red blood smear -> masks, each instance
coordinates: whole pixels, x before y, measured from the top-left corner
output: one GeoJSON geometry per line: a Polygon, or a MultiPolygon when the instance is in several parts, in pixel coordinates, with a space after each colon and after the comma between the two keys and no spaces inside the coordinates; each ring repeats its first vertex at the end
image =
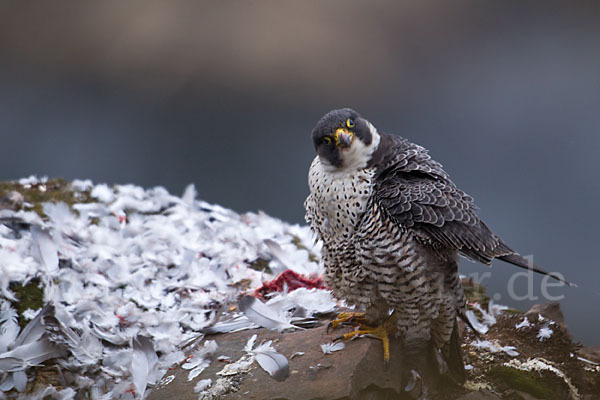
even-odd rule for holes
{"type": "Polygon", "coordinates": [[[323,282],[322,275],[316,276],[318,275],[308,277],[288,269],[279,274],[277,277],[270,281],[265,281],[261,287],[255,290],[254,295],[259,298],[262,298],[266,295],[273,292],[282,292],[286,285],[289,292],[299,288],[305,288],[310,289],[314,288],[321,289],[327,289],[323,282]]]}

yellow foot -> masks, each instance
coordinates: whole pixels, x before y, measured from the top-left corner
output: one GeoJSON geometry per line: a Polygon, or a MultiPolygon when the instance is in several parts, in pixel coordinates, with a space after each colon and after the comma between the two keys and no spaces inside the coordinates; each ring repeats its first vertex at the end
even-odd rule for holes
{"type": "MultiPolygon", "coordinates": [[[[391,334],[395,332],[396,328],[396,317],[394,312],[392,315],[386,319],[384,323],[376,327],[371,327],[364,324],[360,325],[359,329],[353,331],[345,334],[334,339],[334,341],[347,340],[355,338],[364,335],[376,338],[382,341],[383,345],[384,361],[387,369],[390,364],[390,343],[389,339],[391,334]]],[[[365,313],[341,313],[336,319],[330,323],[330,327],[335,327],[341,324],[346,324],[350,321],[355,321],[364,322],[365,318],[365,313]]]]}
{"type": "Polygon", "coordinates": [[[333,320],[328,324],[328,325],[326,330],[328,334],[330,329],[336,329],[338,326],[357,325],[361,323],[364,323],[366,314],[363,312],[342,312],[333,320]]]}

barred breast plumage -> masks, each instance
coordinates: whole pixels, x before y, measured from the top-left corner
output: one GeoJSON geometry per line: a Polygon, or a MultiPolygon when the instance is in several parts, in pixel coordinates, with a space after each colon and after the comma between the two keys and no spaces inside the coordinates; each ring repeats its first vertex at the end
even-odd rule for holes
{"type": "Polygon", "coordinates": [[[373,325],[380,324],[390,308],[398,308],[400,317],[397,321],[400,333],[405,341],[430,339],[432,326],[436,329],[433,334],[435,341],[440,347],[449,340],[456,314],[455,307],[464,305],[464,299],[456,271],[451,271],[450,279],[439,273],[440,263],[436,258],[423,256],[422,246],[413,233],[396,224],[373,200],[375,168],[367,168],[354,172],[332,174],[323,169],[320,160],[317,156],[313,161],[309,174],[310,196],[306,199],[307,217],[323,242],[323,258],[326,268],[325,281],[333,290],[336,296],[366,311],[373,325]]]}

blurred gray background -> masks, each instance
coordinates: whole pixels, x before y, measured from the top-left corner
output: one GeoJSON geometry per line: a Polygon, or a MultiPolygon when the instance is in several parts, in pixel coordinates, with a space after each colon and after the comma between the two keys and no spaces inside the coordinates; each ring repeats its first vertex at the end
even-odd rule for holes
{"type": "MultiPolygon", "coordinates": [[[[428,148],[435,159],[442,162],[458,186],[474,196],[488,225],[523,255],[534,255],[537,264],[559,272],[580,285],[579,289],[549,288],[550,295],[565,296],[561,303],[574,336],[588,345],[600,345],[598,238],[600,119],[600,12],[598,2],[437,1],[371,2],[336,1],[154,2],[19,2],[0,3],[0,180],[15,179],[31,174],[91,179],[96,182],[133,183],[147,187],[162,185],[178,195],[190,181],[195,183],[202,199],[241,211],[263,210],[286,221],[303,223],[303,201],[308,192],[306,174],[314,152],[309,134],[316,121],[328,110],[346,106],[355,108],[382,130],[402,135],[428,148]]],[[[535,301],[510,299],[506,285],[516,268],[498,261],[491,270],[479,264],[463,263],[463,273],[494,272],[484,282],[500,302],[522,309],[543,301],[539,276],[533,282],[535,301]]],[[[518,278],[515,293],[526,294],[527,280],[518,278]]]]}

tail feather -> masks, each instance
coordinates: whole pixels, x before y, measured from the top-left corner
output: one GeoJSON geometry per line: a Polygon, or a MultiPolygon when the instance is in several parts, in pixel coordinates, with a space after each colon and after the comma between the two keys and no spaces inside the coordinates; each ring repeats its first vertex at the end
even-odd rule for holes
{"type": "Polygon", "coordinates": [[[563,277],[551,272],[546,271],[538,267],[517,253],[509,254],[497,257],[499,259],[525,269],[531,270],[538,273],[546,275],[565,283],[570,287],[577,287],[577,285],[566,280],[563,277]]]}

